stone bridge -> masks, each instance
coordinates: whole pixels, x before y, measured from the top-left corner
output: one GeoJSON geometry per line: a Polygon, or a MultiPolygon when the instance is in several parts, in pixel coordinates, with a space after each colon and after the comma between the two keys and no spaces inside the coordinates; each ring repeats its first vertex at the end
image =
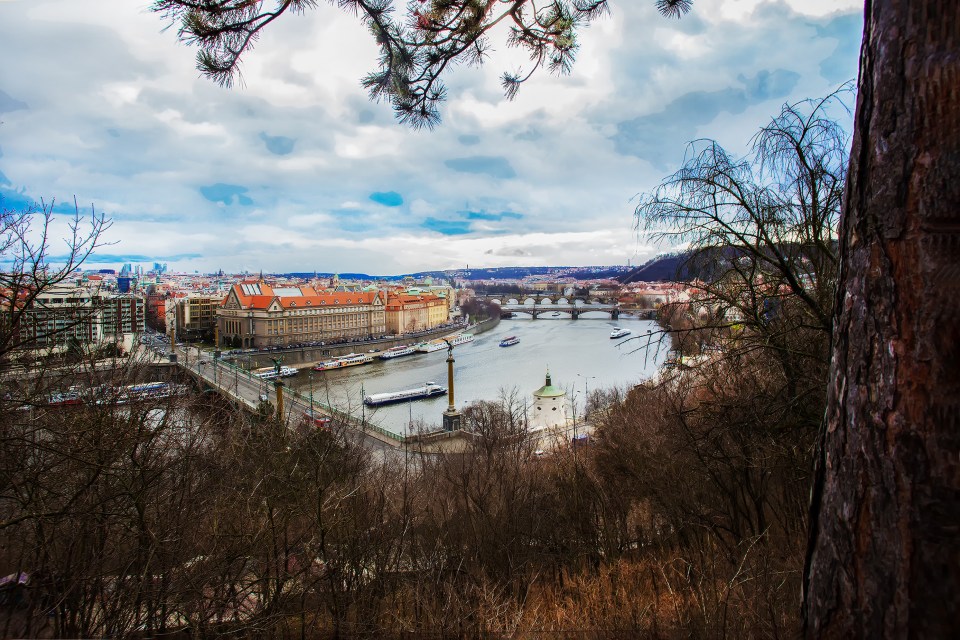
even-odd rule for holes
{"type": "Polygon", "coordinates": [[[500,306],[503,312],[529,314],[533,320],[539,317],[561,317],[565,315],[573,319],[579,319],[583,314],[591,312],[599,312],[614,320],[618,319],[622,315],[634,315],[642,317],[653,318],[654,309],[626,308],[615,302],[604,302],[598,299],[591,299],[542,296],[535,297],[529,296],[524,298],[508,297],[486,297],[489,301],[500,306]]]}

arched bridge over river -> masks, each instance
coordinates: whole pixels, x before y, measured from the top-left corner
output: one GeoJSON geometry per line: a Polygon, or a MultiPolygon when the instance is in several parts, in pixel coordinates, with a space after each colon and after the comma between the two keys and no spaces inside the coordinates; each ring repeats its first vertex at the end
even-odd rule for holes
{"type": "Polygon", "coordinates": [[[488,300],[500,306],[502,312],[527,314],[533,319],[540,317],[569,317],[573,319],[578,319],[586,313],[597,312],[616,321],[621,315],[630,315],[647,318],[654,318],[655,309],[651,309],[628,307],[623,306],[616,302],[603,301],[596,299],[589,299],[541,296],[520,298],[512,297],[496,297],[488,296],[488,300]]]}

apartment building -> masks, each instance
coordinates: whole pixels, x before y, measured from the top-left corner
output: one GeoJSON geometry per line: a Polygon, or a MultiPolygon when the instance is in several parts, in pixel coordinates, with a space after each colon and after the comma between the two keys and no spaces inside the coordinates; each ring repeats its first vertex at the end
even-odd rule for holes
{"type": "Polygon", "coordinates": [[[212,340],[217,322],[217,314],[220,304],[224,301],[222,297],[191,293],[185,297],[168,299],[167,304],[174,304],[176,338],[181,341],[212,340]]]}
{"type": "Polygon", "coordinates": [[[94,287],[61,285],[49,288],[35,298],[20,318],[16,340],[26,348],[54,352],[62,351],[70,346],[95,347],[110,343],[118,345],[124,351],[131,351],[145,328],[145,314],[144,299],[135,296],[106,294],[94,287]]]}

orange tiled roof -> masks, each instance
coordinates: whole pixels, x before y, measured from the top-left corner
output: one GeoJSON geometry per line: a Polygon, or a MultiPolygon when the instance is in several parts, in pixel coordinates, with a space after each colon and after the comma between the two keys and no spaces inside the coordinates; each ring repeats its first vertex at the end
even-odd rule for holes
{"type": "Polygon", "coordinates": [[[295,308],[341,306],[356,304],[372,304],[379,296],[379,292],[375,291],[367,292],[355,292],[343,291],[335,292],[318,290],[310,286],[290,287],[273,287],[265,283],[249,282],[234,284],[232,290],[243,308],[252,309],[266,309],[276,300],[283,309],[295,308]],[[287,293],[291,289],[297,289],[301,295],[279,295],[275,288],[287,293]]]}

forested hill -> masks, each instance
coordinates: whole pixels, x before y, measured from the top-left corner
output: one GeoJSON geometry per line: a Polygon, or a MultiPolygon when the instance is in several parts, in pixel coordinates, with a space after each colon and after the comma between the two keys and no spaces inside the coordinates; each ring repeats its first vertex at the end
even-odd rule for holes
{"type": "Polygon", "coordinates": [[[686,271],[686,264],[692,256],[685,252],[659,255],[618,278],[621,283],[671,281],[681,279],[686,271]]]}

